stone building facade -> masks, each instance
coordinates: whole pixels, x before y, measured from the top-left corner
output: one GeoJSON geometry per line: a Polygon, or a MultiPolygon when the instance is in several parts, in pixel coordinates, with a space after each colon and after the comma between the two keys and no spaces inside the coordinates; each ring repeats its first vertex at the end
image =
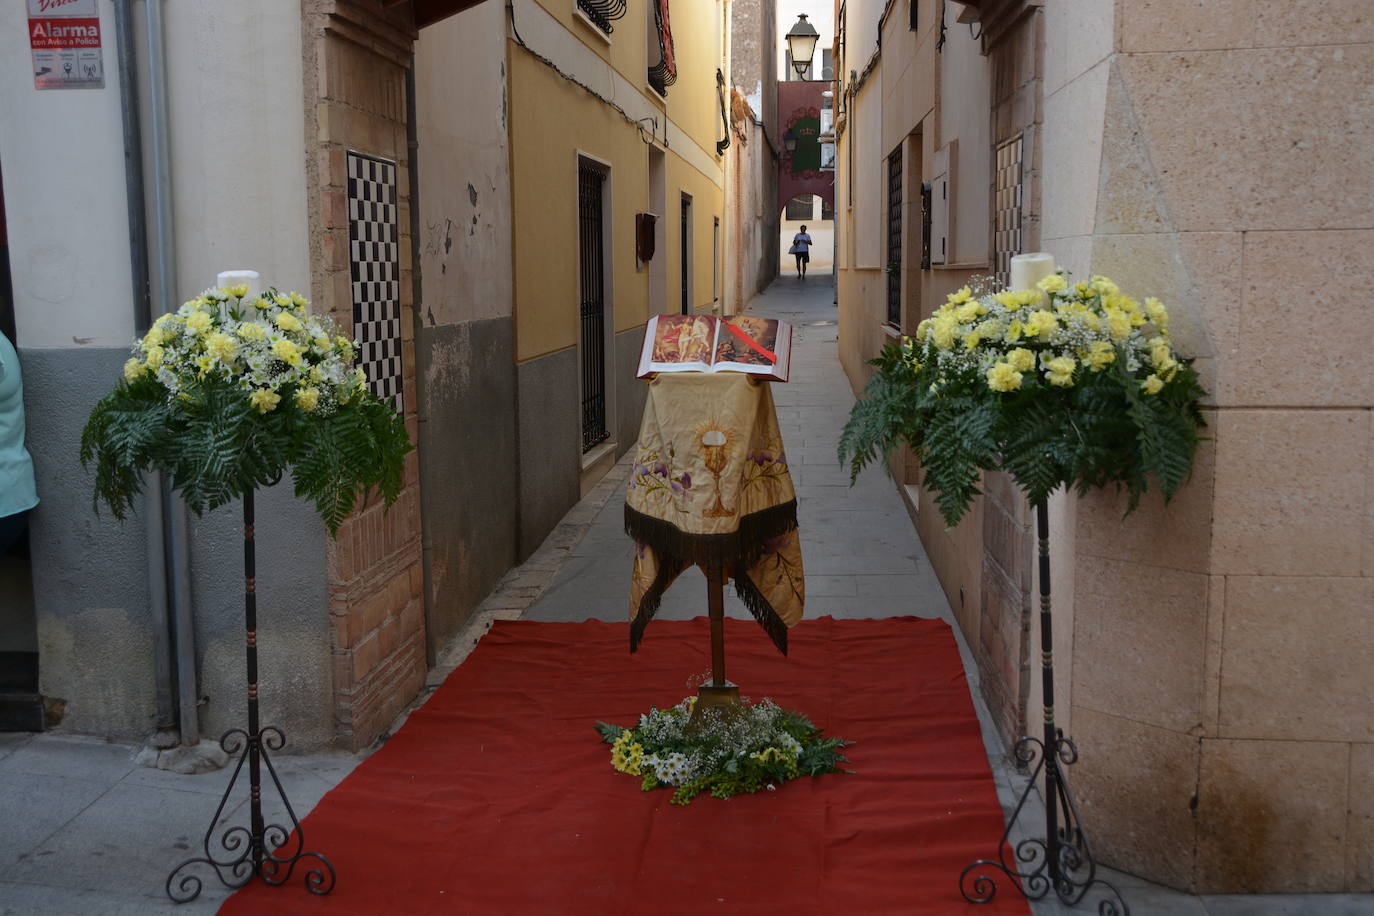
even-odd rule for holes
{"type": "MultiPolygon", "coordinates": [[[[851,81],[849,134],[863,170],[880,165],[896,144],[864,146],[873,117],[887,124],[895,100],[929,91],[934,109],[962,106],[983,112],[988,126],[979,161],[969,162],[960,136],[957,210],[947,219],[984,235],[988,273],[1007,252],[1045,250],[1077,275],[1107,274],[1135,296],[1157,295],[1171,307],[1177,345],[1195,356],[1208,391],[1207,434],[1191,482],[1167,507],[1155,496],[1124,520],[1125,499],[1108,492],[1055,500],[1051,506],[1058,720],[1083,754],[1069,773],[1095,849],[1108,864],[1196,893],[1374,890],[1374,814],[1366,800],[1374,746],[1364,720],[1372,674],[1365,649],[1374,639],[1371,531],[1373,404],[1359,374],[1369,335],[1358,304],[1370,272],[1371,100],[1361,92],[1374,50],[1374,21],[1358,3],[1223,4],[1007,0],[916,2],[916,21],[934,30],[941,64],[931,69],[884,36],[871,72],[910,67],[910,80],[871,103],[851,81]],[[961,42],[977,54],[982,81],[949,78],[961,42]],[[962,202],[969,167],[987,200],[969,207],[962,202]]],[[[1039,678],[1026,676],[1042,651],[1029,625],[1030,539],[1028,508],[1006,481],[990,474],[979,508],[955,531],[943,531],[924,494],[906,489],[919,529],[981,668],[984,691],[1006,738],[1040,720],[1039,678]]],[[[852,380],[863,383],[860,361],[887,338],[882,289],[854,261],[841,277],[841,339],[852,380]]],[[[908,331],[962,280],[946,266],[920,270],[920,294],[910,292],[913,260],[907,252],[901,329],[908,331]]],[[[921,205],[905,197],[905,225],[919,224],[921,205]]],[[[942,164],[923,159],[918,175],[933,181],[942,164]]]]}

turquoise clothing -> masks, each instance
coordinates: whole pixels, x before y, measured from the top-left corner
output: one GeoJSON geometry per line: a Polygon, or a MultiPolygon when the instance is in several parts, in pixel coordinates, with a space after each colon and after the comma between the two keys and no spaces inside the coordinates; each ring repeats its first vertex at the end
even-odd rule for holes
{"type": "Polygon", "coordinates": [[[22,383],[17,353],[6,336],[0,332],[0,519],[33,508],[38,502],[32,460],[24,445],[25,429],[22,383]]]}

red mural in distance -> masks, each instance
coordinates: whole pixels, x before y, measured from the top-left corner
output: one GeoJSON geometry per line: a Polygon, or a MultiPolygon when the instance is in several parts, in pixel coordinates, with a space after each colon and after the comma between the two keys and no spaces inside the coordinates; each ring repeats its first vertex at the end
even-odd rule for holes
{"type": "Polygon", "coordinates": [[[821,169],[820,126],[821,111],[826,101],[822,93],[835,87],[832,80],[778,82],[778,120],[775,137],[781,159],[778,181],[778,205],[780,210],[795,197],[815,194],[834,207],[834,172],[821,169]],[[797,147],[789,153],[784,140],[790,129],[797,147]]]}

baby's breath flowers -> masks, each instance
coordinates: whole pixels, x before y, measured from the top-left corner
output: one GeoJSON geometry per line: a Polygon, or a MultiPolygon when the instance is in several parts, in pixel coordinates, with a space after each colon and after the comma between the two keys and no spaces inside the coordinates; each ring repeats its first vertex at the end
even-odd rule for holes
{"type": "Polygon", "coordinates": [[[404,455],[412,448],[401,419],[392,407],[369,393],[364,370],[354,366],[356,347],[326,316],[312,314],[303,295],[272,290],[251,298],[246,284],[210,289],[158,319],[133,346],[133,355],[123,366],[123,381],[96,406],[82,436],[81,461],[96,464],[96,503],[105,503],[122,519],[142,486],[141,471],[151,468],[165,471],[196,513],[212,509],[256,487],[271,484],[290,469],[297,495],[313,501],[332,534],[361,497],[376,486],[389,505],[400,492],[404,455]]]}
{"type": "Polygon", "coordinates": [[[1152,476],[1168,498],[1188,476],[1202,421],[1197,401],[1205,395],[1190,364],[1173,349],[1168,308],[1155,297],[1138,302],[1105,275],[1076,282],[1062,272],[1045,277],[1033,289],[957,290],[910,337],[888,347],[874,363],[879,367],[854,410],[840,442],[840,457],[855,475],[869,462],[906,441],[926,466],[926,481],[949,525],[958,522],[976,495],[980,471],[1000,468],[1011,472],[1033,502],[1066,484],[1085,489],[1114,481],[1128,487],[1132,509],[1152,476]]]}
{"type": "Polygon", "coordinates": [[[673,804],[685,805],[704,790],[719,799],[776,787],[788,779],[842,772],[839,765],[847,760],[839,751],[848,743],[837,738],[827,738],[803,715],[783,710],[767,698],[755,704],[745,703],[733,716],[716,709],[706,710],[701,722],[693,728],[688,727],[697,698],[689,697],[671,708],[644,713],[634,729],[598,722],[597,729],[611,748],[611,765],[616,771],[639,777],[644,791],[662,787],[674,787],[673,804]]]}

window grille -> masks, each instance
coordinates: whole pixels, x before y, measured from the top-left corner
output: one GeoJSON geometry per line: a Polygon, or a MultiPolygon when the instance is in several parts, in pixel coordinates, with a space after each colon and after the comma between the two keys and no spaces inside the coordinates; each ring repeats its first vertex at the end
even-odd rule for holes
{"type": "Polygon", "coordinates": [[[901,269],[902,255],[901,251],[902,209],[902,157],[900,148],[888,158],[887,258],[887,323],[897,327],[901,326],[901,269]]]}
{"type": "Polygon", "coordinates": [[[1022,229],[1023,184],[1022,179],[1023,138],[1019,135],[997,147],[995,156],[994,235],[995,276],[999,286],[1006,287],[1009,282],[1010,259],[1015,255],[1022,253],[1023,240],[1022,229]]]}
{"type": "Polygon", "coordinates": [[[580,353],[582,384],[582,451],[586,452],[609,437],[606,420],[604,225],[603,212],[603,195],[605,174],[594,166],[582,162],[579,167],[580,317],[581,330],[580,353]]]}
{"type": "Polygon", "coordinates": [[[611,21],[624,17],[626,10],[626,0],[577,0],[577,8],[583,12],[596,26],[609,35],[614,31],[611,21]]]}

